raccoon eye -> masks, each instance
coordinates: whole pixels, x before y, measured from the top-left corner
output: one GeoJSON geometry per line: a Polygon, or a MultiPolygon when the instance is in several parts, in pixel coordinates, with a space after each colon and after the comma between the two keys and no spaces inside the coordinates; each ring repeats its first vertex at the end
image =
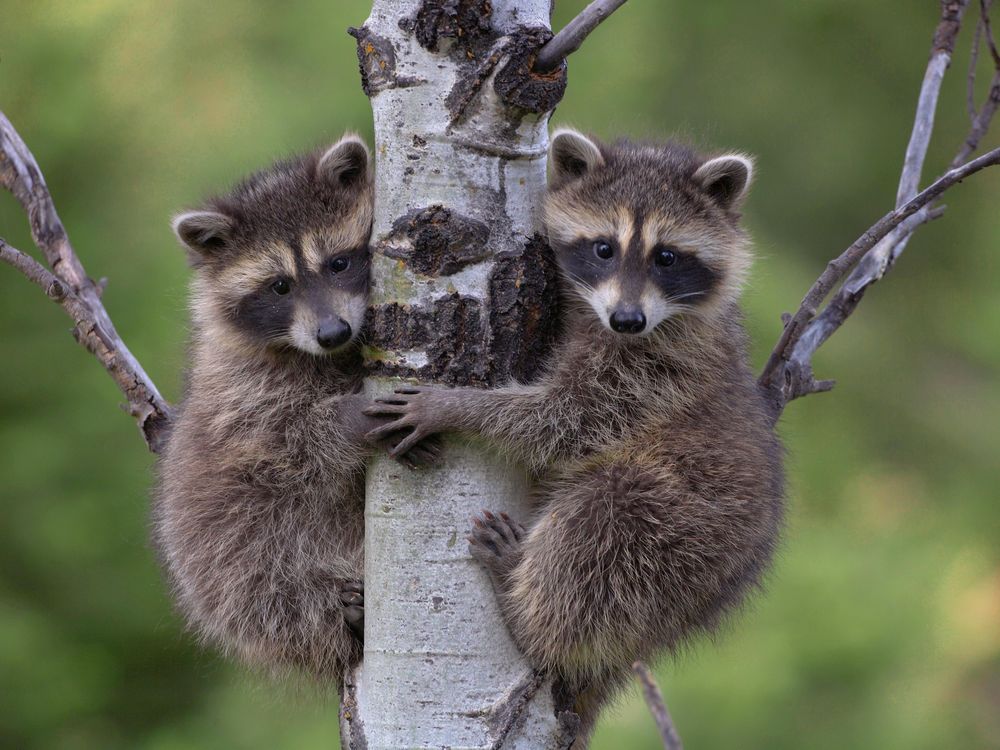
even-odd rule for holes
{"type": "Polygon", "coordinates": [[[669,248],[661,248],[655,253],[654,261],[656,265],[664,267],[673,265],[677,258],[675,251],[669,248]]]}
{"type": "Polygon", "coordinates": [[[604,241],[598,241],[594,243],[593,248],[594,252],[598,258],[605,260],[610,259],[613,255],[613,249],[610,244],[604,241]]]}
{"type": "Polygon", "coordinates": [[[278,279],[271,284],[271,289],[275,294],[283,296],[289,293],[291,289],[291,285],[288,279],[278,279]]]}
{"type": "Polygon", "coordinates": [[[350,265],[350,258],[341,256],[333,259],[330,263],[330,270],[334,273],[339,273],[345,271],[350,265]]]}

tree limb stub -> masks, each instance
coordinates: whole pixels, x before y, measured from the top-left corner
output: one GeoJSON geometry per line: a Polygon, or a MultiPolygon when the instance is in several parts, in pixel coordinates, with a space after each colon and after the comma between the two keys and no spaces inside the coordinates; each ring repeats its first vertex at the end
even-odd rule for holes
{"type": "Polygon", "coordinates": [[[80,344],[97,357],[126,397],[129,413],[135,418],[149,449],[156,453],[161,448],[170,422],[170,408],[146,373],[119,336],[100,299],[102,287],[89,278],[70,244],[36,160],[8,119],[0,112],[0,183],[15,196],[27,213],[33,239],[48,263],[51,272],[32,258],[1,241],[3,261],[19,269],[24,275],[43,289],[49,297],[60,303],[74,321],[74,335],[80,344]]]}
{"type": "Polygon", "coordinates": [[[13,247],[2,238],[0,238],[0,260],[18,269],[27,278],[42,289],[49,298],[58,303],[66,298],[66,289],[58,278],[31,256],[13,247]]]}
{"type": "Polygon", "coordinates": [[[569,55],[578,50],[589,35],[615,11],[628,0],[594,0],[579,14],[539,50],[534,65],[535,72],[545,73],[555,70],[569,55]]]}

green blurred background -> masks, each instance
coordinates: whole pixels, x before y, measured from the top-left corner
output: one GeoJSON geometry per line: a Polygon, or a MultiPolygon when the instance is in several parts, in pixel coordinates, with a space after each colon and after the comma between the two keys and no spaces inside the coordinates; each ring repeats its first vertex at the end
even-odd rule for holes
{"type": "MultiPolygon", "coordinates": [[[[888,280],[878,286],[816,360],[819,375],[839,379],[836,391],[791,404],[781,426],[789,449],[790,521],[768,594],[713,644],[701,644],[657,671],[677,724],[688,748],[1000,748],[1000,169],[949,192],[947,217],[921,230],[888,280]]],[[[105,301],[121,333],[169,399],[178,398],[185,334],[185,265],[167,226],[170,213],[279,156],[329,141],[349,127],[371,136],[369,104],[359,89],[354,45],[344,28],[364,22],[369,5],[363,0],[238,1],[0,0],[0,103],[41,163],[70,236],[91,275],[110,277],[105,301]]],[[[25,748],[334,748],[338,737],[334,699],[297,686],[274,687],[195,647],[172,612],[146,539],[152,463],[110,380],[94,360],[72,342],[63,313],[10,268],[0,271],[0,747],[25,748]]],[[[758,364],[778,336],[780,312],[792,309],[823,266],[891,205],[938,7],[938,2],[633,0],[572,57],[569,91],[555,118],[606,135],[683,133],[703,143],[743,149],[759,156],[759,177],[746,210],[760,253],[747,302],[758,364]]],[[[964,70],[971,29],[966,29],[944,91],[928,168],[938,172],[966,133],[964,70]]],[[[658,748],[654,726],[636,693],[601,722],[595,748],[658,748]]],[[[0,235],[24,250],[31,248],[23,213],[8,194],[0,195],[0,235]]],[[[560,26],[584,5],[584,0],[559,0],[554,23],[560,26]]]]}

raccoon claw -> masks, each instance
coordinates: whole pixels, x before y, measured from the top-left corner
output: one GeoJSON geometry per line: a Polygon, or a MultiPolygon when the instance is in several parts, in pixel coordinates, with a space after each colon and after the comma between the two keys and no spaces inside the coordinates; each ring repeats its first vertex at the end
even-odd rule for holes
{"type": "Polygon", "coordinates": [[[521,545],[526,532],[523,526],[505,513],[497,514],[484,510],[481,517],[472,517],[473,528],[468,536],[470,554],[487,569],[496,584],[502,585],[521,557],[521,545]]]}
{"type": "Polygon", "coordinates": [[[343,608],[343,616],[345,623],[357,639],[363,642],[364,626],[364,585],[362,581],[348,581],[341,586],[340,601],[343,608]]]}
{"type": "MultiPolygon", "coordinates": [[[[439,436],[430,434],[407,452],[396,459],[412,470],[415,470],[435,465],[440,462],[443,449],[443,444],[439,436]]],[[[390,445],[389,451],[391,456],[394,450],[390,445]]]]}
{"type": "Polygon", "coordinates": [[[390,458],[398,459],[411,453],[430,438],[434,436],[435,433],[422,429],[418,426],[412,430],[409,434],[393,446],[389,451],[390,458]]]}

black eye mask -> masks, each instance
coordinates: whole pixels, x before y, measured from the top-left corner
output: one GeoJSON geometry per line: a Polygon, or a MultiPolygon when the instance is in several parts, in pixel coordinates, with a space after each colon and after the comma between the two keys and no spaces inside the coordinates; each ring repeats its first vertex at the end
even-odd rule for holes
{"type": "Polygon", "coordinates": [[[669,247],[675,258],[669,265],[659,265],[655,263],[655,256],[662,248],[655,248],[649,262],[651,270],[650,279],[661,291],[667,300],[677,299],[681,303],[694,304],[708,295],[719,281],[719,274],[703,262],[694,254],[681,251],[674,247],[669,247]]]}

